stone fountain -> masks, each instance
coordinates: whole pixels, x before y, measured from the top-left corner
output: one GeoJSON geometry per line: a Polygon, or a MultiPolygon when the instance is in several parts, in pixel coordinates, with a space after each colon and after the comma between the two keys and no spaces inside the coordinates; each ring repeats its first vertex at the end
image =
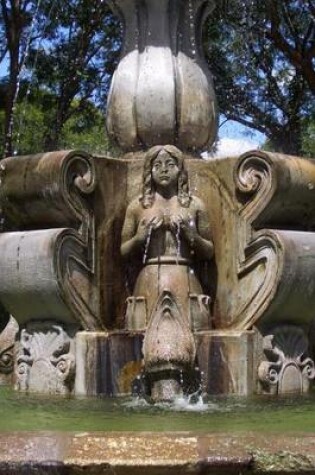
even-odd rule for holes
{"type": "Polygon", "coordinates": [[[201,41],[202,24],[215,6],[213,0],[111,0],[109,4],[125,25],[125,37],[121,59],[113,78],[108,102],[107,127],[110,136],[122,150],[120,159],[91,155],[78,151],[62,151],[7,158],[0,165],[0,207],[4,222],[0,236],[1,273],[0,278],[0,302],[8,314],[8,322],[0,336],[0,381],[14,385],[18,391],[81,395],[129,395],[136,384],[151,402],[168,400],[197,391],[200,384],[204,393],[248,395],[259,393],[282,394],[307,392],[315,375],[311,334],[315,313],[315,161],[308,159],[260,151],[218,160],[201,160],[198,154],[212,145],[217,134],[217,111],[212,79],[203,57],[201,41]]]}

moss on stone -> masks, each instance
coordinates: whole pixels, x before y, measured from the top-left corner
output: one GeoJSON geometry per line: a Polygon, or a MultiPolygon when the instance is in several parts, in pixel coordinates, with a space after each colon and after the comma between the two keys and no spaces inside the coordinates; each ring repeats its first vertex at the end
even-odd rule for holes
{"type": "Polygon", "coordinates": [[[314,465],[309,457],[303,454],[295,453],[288,451],[281,451],[273,453],[259,449],[255,449],[250,452],[253,457],[253,464],[254,472],[259,473],[283,472],[290,473],[290,472],[295,473],[302,471],[314,470],[314,465]]]}

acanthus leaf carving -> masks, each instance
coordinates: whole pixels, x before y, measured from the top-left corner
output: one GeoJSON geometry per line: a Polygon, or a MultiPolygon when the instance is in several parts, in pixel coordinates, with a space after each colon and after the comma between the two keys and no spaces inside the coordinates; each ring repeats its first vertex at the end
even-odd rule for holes
{"type": "Polygon", "coordinates": [[[47,322],[29,325],[29,328],[22,329],[16,362],[16,388],[22,391],[33,391],[51,394],[67,394],[71,392],[73,387],[75,368],[74,343],[63,327],[52,322],[47,322]]]}

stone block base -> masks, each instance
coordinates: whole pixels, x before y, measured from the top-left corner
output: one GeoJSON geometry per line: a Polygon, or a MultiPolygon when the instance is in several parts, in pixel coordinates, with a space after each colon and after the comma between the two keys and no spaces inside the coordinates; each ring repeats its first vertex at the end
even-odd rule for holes
{"type": "Polygon", "coordinates": [[[116,396],[130,394],[133,381],[141,371],[142,363],[142,348],[143,334],[130,332],[118,331],[109,333],[105,332],[84,332],[77,333],[76,338],[76,363],[75,394],[80,395],[101,395],[116,396]]]}
{"type": "Polygon", "coordinates": [[[241,474],[264,475],[278,474],[285,475],[310,475],[315,473],[315,435],[301,434],[297,436],[248,434],[231,433],[227,435],[215,433],[200,434],[191,432],[164,433],[106,432],[91,433],[23,432],[0,432],[0,475],[15,475],[19,474],[36,475],[111,475],[237,475],[241,474]]]}
{"type": "MultiPolygon", "coordinates": [[[[76,364],[75,395],[96,395],[100,394],[115,396],[130,394],[133,382],[142,369],[142,353],[143,333],[137,332],[116,331],[108,333],[104,332],[79,332],[76,336],[76,364]]],[[[212,331],[195,333],[195,339],[197,350],[197,363],[202,373],[203,387],[204,391],[209,394],[223,394],[250,395],[257,392],[257,377],[259,341],[257,334],[253,331],[242,332],[212,331]]]]}
{"type": "Polygon", "coordinates": [[[203,376],[203,384],[205,392],[209,394],[221,394],[250,395],[257,392],[257,372],[261,341],[257,333],[253,331],[246,331],[242,332],[234,331],[218,331],[202,332],[195,334],[198,364],[203,376]]]}

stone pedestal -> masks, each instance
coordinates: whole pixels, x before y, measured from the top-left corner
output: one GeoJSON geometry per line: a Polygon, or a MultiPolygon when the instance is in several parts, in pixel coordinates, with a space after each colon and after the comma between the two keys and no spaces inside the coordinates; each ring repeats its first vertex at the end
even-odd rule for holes
{"type": "MultiPolygon", "coordinates": [[[[77,394],[130,394],[132,381],[141,371],[143,334],[120,331],[125,325],[126,303],[139,269],[126,266],[120,254],[121,234],[127,206],[141,191],[143,153],[120,159],[93,157],[74,152],[57,152],[33,156],[8,158],[2,161],[0,203],[5,220],[0,239],[0,255],[3,271],[0,275],[0,302],[18,320],[21,336],[30,322],[52,321],[51,329],[41,330],[41,349],[46,350],[46,338],[58,340],[62,328],[75,327],[78,332],[75,338],[75,360],[70,372],[75,371],[75,385],[68,390],[77,394]]],[[[315,161],[307,159],[254,151],[244,155],[209,162],[186,157],[191,192],[204,201],[211,227],[215,254],[213,262],[196,269],[204,286],[205,294],[211,297],[211,323],[208,331],[194,332],[197,349],[198,364],[203,372],[205,389],[207,393],[250,394],[257,391],[257,378],[268,392],[306,391],[313,378],[313,369],[307,347],[309,330],[314,319],[315,291],[314,257],[315,253],[315,161]],[[262,348],[254,333],[254,329],[267,338],[262,348]],[[287,333],[288,326],[298,330],[287,333]],[[300,334],[299,329],[303,330],[306,340],[300,334]],[[273,335],[273,345],[267,344],[273,335]],[[274,385],[273,376],[278,378],[274,385]]],[[[64,375],[65,365],[55,359],[68,354],[52,346],[49,362],[64,375]]],[[[30,362],[27,348],[20,358],[26,369],[35,370],[37,354],[30,362]]],[[[9,366],[9,356],[4,357],[9,366]]],[[[66,336],[63,344],[68,345],[66,336]]]]}
{"type": "Polygon", "coordinates": [[[197,348],[197,358],[202,377],[204,391],[209,394],[232,394],[242,396],[248,396],[254,394],[257,390],[257,368],[260,354],[261,340],[258,333],[254,331],[246,331],[242,332],[234,331],[211,331],[194,334],[197,348]]]}
{"type": "MultiPolygon", "coordinates": [[[[131,394],[132,384],[141,372],[143,355],[142,353],[143,333],[119,332],[79,332],[76,336],[76,366],[75,395],[96,395],[101,394],[109,396],[117,396],[131,394]]],[[[237,332],[217,331],[195,333],[197,356],[196,362],[202,374],[202,388],[205,393],[212,394],[232,394],[241,396],[254,394],[257,390],[258,375],[257,370],[262,349],[262,340],[258,333],[254,331],[237,332]]]]}
{"type": "Polygon", "coordinates": [[[141,372],[142,364],[142,348],[143,334],[139,333],[119,332],[85,332],[76,333],[76,367],[75,390],[75,395],[96,395],[119,396],[131,393],[132,383],[141,372]]]}

